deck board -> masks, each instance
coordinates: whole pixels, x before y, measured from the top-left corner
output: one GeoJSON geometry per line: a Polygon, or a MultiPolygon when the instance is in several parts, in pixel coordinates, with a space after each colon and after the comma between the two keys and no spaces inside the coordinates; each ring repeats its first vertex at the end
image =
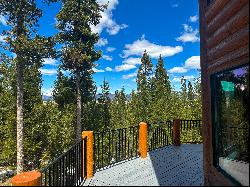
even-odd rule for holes
{"type": "Polygon", "coordinates": [[[83,186],[147,186],[203,186],[204,182],[203,173],[203,148],[202,144],[183,144],[178,147],[173,146],[169,146],[153,151],[149,152],[146,159],[136,158],[119,163],[113,166],[96,172],[94,177],[85,181],[83,186]]]}

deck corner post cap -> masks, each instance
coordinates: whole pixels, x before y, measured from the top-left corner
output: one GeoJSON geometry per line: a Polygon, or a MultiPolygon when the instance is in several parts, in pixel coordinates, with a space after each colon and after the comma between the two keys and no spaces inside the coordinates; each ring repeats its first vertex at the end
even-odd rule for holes
{"type": "Polygon", "coordinates": [[[147,125],[147,123],[145,122],[140,122],[139,126],[140,125],[147,125]]]}
{"type": "Polygon", "coordinates": [[[82,134],[82,138],[85,138],[87,136],[91,136],[93,133],[93,131],[83,131],[82,134]]]}
{"type": "Polygon", "coordinates": [[[11,179],[12,186],[40,186],[41,184],[41,173],[39,171],[35,171],[35,170],[33,171],[25,172],[18,174],[11,179]]]}

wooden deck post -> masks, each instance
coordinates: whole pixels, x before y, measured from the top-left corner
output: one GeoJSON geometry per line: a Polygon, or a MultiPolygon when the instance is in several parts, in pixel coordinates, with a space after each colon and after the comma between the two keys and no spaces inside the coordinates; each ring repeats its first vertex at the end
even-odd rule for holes
{"type": "Polygon", "coordinates": [[[38,171],[30,171],[28,172],[24,172],[19,174],[15,176],[11,179],[12,186],[41,186],[41,173],[38,171]]]}
{"type": "Polygon", "coordinates": [[[141,158],[146,158],[147,156],[147,124],[145,122],[141,122],[139,125],[139,154],[141,158]]]}
{"type": "MultiPolygon", "coordinates": [[[[88,137],[87,138],[87,159],[86,157],[87,163],[87,178],[89,178],[93,177],[94,173],[94,154],[93,156],[94,150],[93,151],[94,147],[93,145],[94,141],[94,136],[93,131],[83,131],[82,134],[82,138],[88,137]]],[[[83,151],[84,151],[84,147],[83,146],[83,151]]],[[[85,164],[84,161],[83,164],[85,164]]],[[[83,153],[84,156],[84,152],[83,153]]],[[[83,169],[84,170],[84,166],[83,169]]],[[[84,175],[84,171],[83,172],[84,175]]]]}
{"type": "Polygon", "coordinates": [[[180,141],[180,126],[181,124],[180,119],[175,119],[173,122],[173,145],[176,146],[180,146],[181,142],[180,141]]]}

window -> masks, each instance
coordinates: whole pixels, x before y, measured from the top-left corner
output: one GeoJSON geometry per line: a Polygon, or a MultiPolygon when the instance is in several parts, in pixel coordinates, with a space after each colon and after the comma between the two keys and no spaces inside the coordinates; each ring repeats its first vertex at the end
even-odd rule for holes
{"type": "Polygon", "coordinates": [[[214,164],[218,169],[218,170],[238,184],[249,186],[249,125],[249,65],[245,65],[240,67],[212,75],[211,79],[212,97],[212,106],[213,128],[213,142],[214,160],[214,164]]]}

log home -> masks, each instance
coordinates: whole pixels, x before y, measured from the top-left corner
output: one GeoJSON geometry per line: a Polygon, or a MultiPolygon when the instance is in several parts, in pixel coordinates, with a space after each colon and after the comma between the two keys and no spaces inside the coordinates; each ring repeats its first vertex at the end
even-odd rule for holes
{"type": "Polygon", "coordinates": [[[249,186],[249,148],[248,144],[249,136],[249,0],[199,0],[200,22],[200,35],[202,83],[202,99],[203,109],[202,114],[204,145],[203,155],[204,159],[204,179],[205,185],[243,185],[249,186]]]}

